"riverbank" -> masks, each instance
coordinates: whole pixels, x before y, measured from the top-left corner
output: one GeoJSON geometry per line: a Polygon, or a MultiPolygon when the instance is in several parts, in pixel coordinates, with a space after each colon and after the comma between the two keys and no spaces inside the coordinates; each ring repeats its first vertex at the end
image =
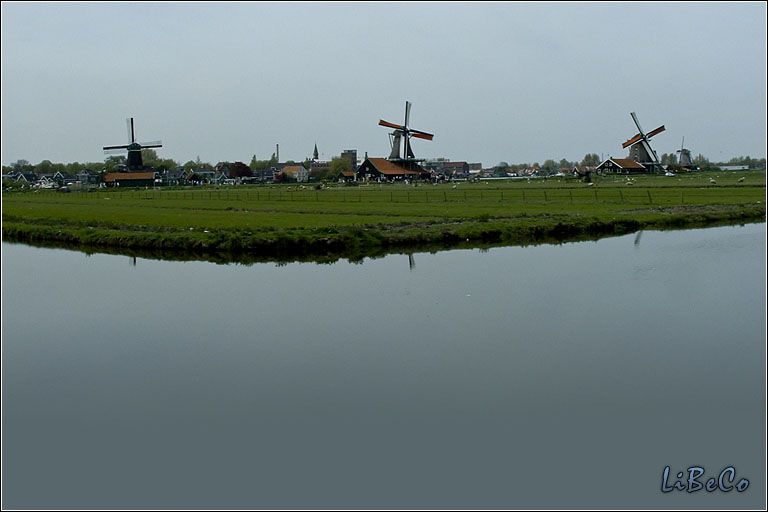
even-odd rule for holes
{"type": "Polygon", "coordinates": [[[470,184],[411,187],[375,185],[318,190],[298,187],[241,187],[234,189],[100,191],[73,193],[4,193],[2,235],[5,241],[73,248],[90,252],[114,252],[175,260],[198,259],[224,262],[287,261],[335,261],[342,258],[354,261],[393,252],[421,252],[454,248],[555,243],[620,235],[643,229],[680,229],[766,221],[764,171],[747,186],[702,186],[701,176],[671,181],[658,176],[639,177],[630,188],[624,179],[603,180],[593,187],[574,181],[521,182],[500,184],[470,184]]]}

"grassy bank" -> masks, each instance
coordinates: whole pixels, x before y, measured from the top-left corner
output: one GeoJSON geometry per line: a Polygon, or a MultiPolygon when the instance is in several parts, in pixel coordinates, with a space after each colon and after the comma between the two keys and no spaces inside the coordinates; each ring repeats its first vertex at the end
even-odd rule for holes
{"type": "Polygon", "coordinates": [[[221,261],[299,260],[330,261],[340,258],[356,259],[393,252],[475,246],[556,242],[622,234],[642,229],[665,229],[765,221],[765,171],[744,173],[693,174],[676,177],[650,176],[604,178],[589,186],[580,181],[564,179],[513,180],[417,186],[375,184],[321,189],[297,186],[269,186],[143,190],[102,190],[64,194],[50,191],[3,193],[3,240],[178,259],[207,259],[221,261]]]}

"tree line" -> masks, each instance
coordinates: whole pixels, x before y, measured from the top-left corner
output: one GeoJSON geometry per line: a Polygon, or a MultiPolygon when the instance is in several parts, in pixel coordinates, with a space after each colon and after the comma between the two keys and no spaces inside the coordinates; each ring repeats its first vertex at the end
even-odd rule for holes
{"type": "MultiPolygon", "coordinates": [[[[86,169],[104,173],[115,172],[126,164],[127,157],[123,155],[107,156],[103,162],[90,162],[54,163],[49,160],[44,160],[35,165],[24,159],[17,160],[8,166],[2,165],[2,175],[14,173],[54,174],[58,172],[65,174],[75,175],[86,169]]],[[[547,159],[542,165],[538,162],[511,164],[501,161],[493,168],[498,170],[513,168],[520,169],[537,168],[549,173],[555,173],[564,168],[583,167],[597,167],[601,162],[600,156],[594,153],[587,153],[581,161],[570,161],[564,158],[559,160],[547,159]]],[[[181,168],[188,173],[203,170],[213,170],[214,166],[197,158],[181,164],[172,159],[164,159],[159,157],[154,149],[141,149],[144,165],[158,172],[181,168]]],[[[701,154],[693,158],[693,164],[704,170],[711,169],[727,165],[744,165],[751,169],[764,169],[766,165],[766,158],[753,158],[749,156],[732,157],[728,162],[712,162],[701,154]]],[[[259,160],[254,154],[248,166],[239,161],[229,165],[234,178],[252,176],[254,171],[268,169],[278,163],[274,152],[269,159],[259,160]]],[[[330,167],[321,178],[334,179],[340,172],[352,170],[350,162],[346,158],[336,157],[330,162],[330,167]]],[[[674,168],[679,167],[678,156],[674,153],[663,153],[660,159],[661,165],[669,165],[674,168]]],[[[299,163],[290,160],[285,163],[300,165],[310,169],[311,160],[307,159],[299,163]]]]}

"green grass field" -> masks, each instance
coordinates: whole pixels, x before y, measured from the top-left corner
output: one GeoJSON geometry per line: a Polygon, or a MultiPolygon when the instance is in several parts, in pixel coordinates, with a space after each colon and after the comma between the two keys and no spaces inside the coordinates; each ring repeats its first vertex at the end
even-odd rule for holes
{"type": "Polygon", "coordinates": [[[128,190],[104,189],[64,193],[48,191],[3,192],[3,238],[8,240],[52,242],[99,247],[264,254],[282,252],[339,254],[438,244],[481,243],[527,243],[549,238],[564,239],[620,233],[637,229],[692,226],[719,223],[757,222],[765,220],[766,171],[745,172],[691,173],[672,177],[652,175],[597,177],[591,186],[575,179],[485,180],[478,183],[441,184],[332,186],[317,190],[312,186],[246,186],[226,188],[141,189],[128,190]]]}

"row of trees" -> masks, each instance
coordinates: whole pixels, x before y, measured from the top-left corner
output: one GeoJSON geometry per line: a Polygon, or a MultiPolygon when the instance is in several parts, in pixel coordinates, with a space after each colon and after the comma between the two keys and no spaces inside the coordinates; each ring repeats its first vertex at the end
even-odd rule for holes
{"type": "Polygon", "coordinates": [[[747,156],[741,156],[730,159],[727,165],[745,165],[752,169],[762,169],[766,168],[766,158],[762,158],[758,159],[747,156]]]}
{"type": "MultiPolygon", "coordinates": [[[[19,160],[8,166],[2,166],[3,175],[15,172],[45,174],[54,174],[58,172],[75,175],[87,168],[99,172],[114,172],[126,163],[126,155],[107,156],[103,162],[92,162],[54,163],[49,160],[44,160],[33,166],[28,160],[19,160]]],[[[500,162],[493,168],[506,171],[507,168],[539,168],[549,173],[555,173],[564,168],[571,168],[577,166],[595,167],[601,163],[600,155],[588,152],[580,162],[563,159],[559,160],[549,159],[542,164],[538,162],[530,163],[509,164],[505,162],[500,162]]],[[[202,162],[199,156],[194,160],[190,160],[182,165],[172,159],[161,159],[154,149],[142,149],[142,158],[145,165],[159,172],[176,169],[182,167],[185,171],[210,170],[214,168],[210,163],[202,162]]],[[[752,169],[766,168],[766,158],[752,158],[748,156],[733,157],[727,162],[713,163],[700,154],[693,159],[694,164],[705,170],[724,165],[745,165],[752,169]]],[[[249,165],[238,162],[229,166],[234,176],[251,176],[253,171],[267,169],[278,163],[274,152],[269,160],[258,160],[254,154],[249,165]]],[[[331,162],[330,167],[320,179],[335,179],[341,172],[351,170],[350,160],[336,156],[331,162]]],[[[678,156],[674,153],[664,153],[659,161],[664,165],[678,166],[678,156]]],[[[307,159],[300,164],[309,169],[311,161],[307,159]]],[[[296,162],[288,160],[289,165],[296,162]]]]}
{"type": "Polygon", "coordinates": [[[580,162],[576,161],[570,161],[564,158],[558,161],[551,159],[545,160],[543,164],[536,162],[532,164],[527,162],[515,164],[509,164],[506,162],[499,162],[493,169],[501,169],[514,168],[519,169],[538,168],[550,173],[555,173],[565,168],[571,168],[579,166],[595,167],[601,163],[600,156],[594,153],[586,154],[580,162]]]}

